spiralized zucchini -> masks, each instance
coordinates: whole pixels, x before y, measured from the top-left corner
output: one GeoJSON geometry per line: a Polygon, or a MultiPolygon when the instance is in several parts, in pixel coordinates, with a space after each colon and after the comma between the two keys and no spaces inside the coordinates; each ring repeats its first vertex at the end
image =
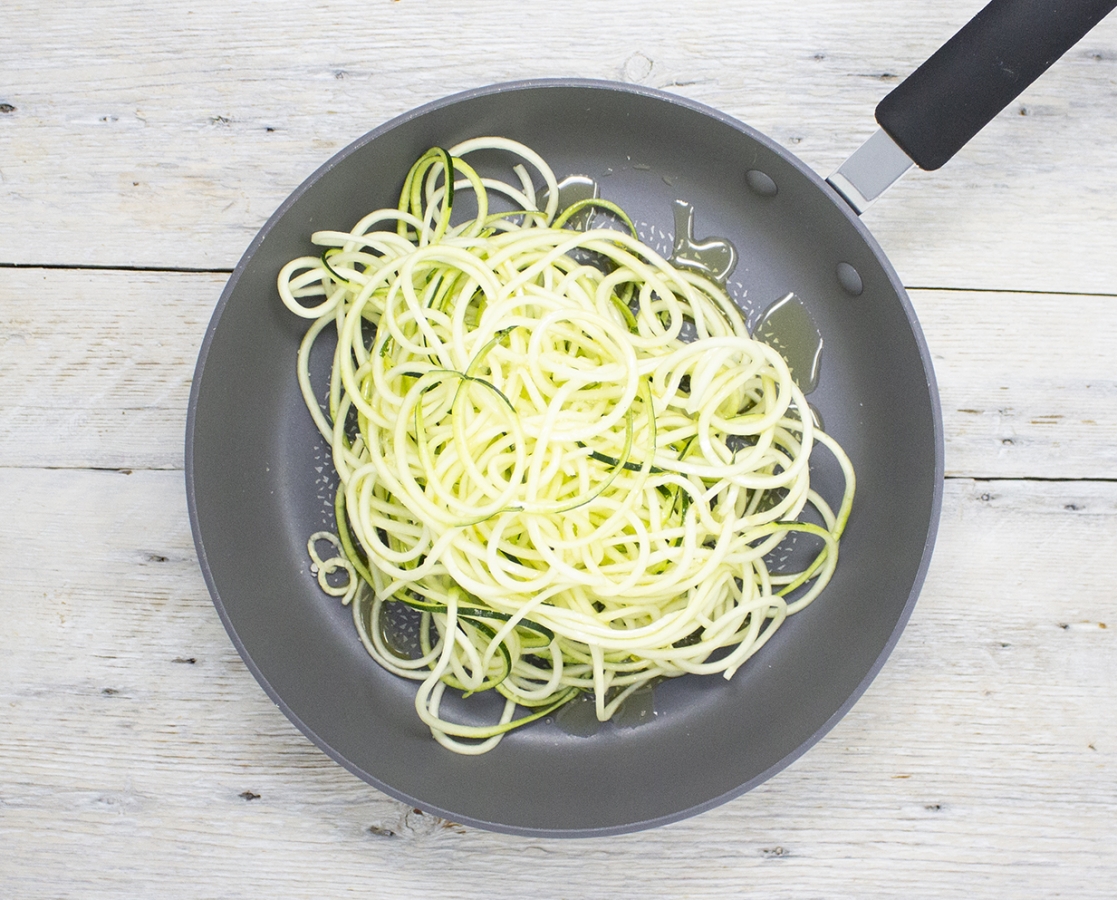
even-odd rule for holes
{"type": "Polygon", "coordinates": [[[733,675],[786,619],[816,598],[833,575],[855,488],[852,467],[839,446],[814,425],[805,399],[779,352],[749,336],[743,316],[721,287],[693,270],[674,267],[641,242],[623,211],[604,200],[585,201],[559,213],[556,177],[537,153],[505,138],[479,138],[422,156],[407,175],[398,208],[373,211],[348,232],[320,231],[312,236],[324,254],[291,260],[277,279],[280,296],[293,313],[313,320],[299,351],[298,376],[308,409],[330,446],[340,483],[335,503],[338,534],[315,534],[308,545],[323,588],[351,604],[358,633],[369,653],[389,672],[419,681],[417,713],[443,745],[463,753],[487,752],[507,732],[592,693],[598,719],[608,720],[632,692],[655,679],[692,673],[733,675]],[[462,725],[439,714],[446,687],[466,693],[493,690],[505,698],[503,715],[492,725],[462,725]],[[836,513],[811,487],[808,460],[819,442],[837,458],[847,483],[836,513]],[[338,336],[325,412],[310,381],[310,347],[330,325],[338,336]],[[394,649],[384,625],[396,602],[421,611],[418,652],[394,649]],[[504,151],[516,161],[509,183],[481,177],[464,159],[477,150],[504,151]],[[768,564],[780,544],[799,535],[814,549],[802,571],[779,572],[768,564]],[[589,203],[619,227],[576,229],[565,224],[589,203]],[[450,218],[465,191],[477,212],[465,222],[450,218]],[[494,196],[515,211],[491,211],[494,196]]]}

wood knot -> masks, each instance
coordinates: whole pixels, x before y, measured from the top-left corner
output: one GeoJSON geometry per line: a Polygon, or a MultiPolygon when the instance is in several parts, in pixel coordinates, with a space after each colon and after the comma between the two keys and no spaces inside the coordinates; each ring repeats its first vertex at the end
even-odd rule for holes
{"type": "Polygon", "coordinates": [[[378,825],[371,825],[368,829],[369,833],[377,837],[392,838],[396,837],[396,833],[391,829],[378,825]]]}

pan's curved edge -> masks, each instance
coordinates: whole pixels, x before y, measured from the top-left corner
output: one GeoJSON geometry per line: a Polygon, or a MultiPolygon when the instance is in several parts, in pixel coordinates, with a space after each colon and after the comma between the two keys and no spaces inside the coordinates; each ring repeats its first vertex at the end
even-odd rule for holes
{"type": "Polygon", "coordinates": [[[928,375],[928,387],[934,402],[934,430],[936,449],[935,480],[930,517],[924,549],[908,598],[894,628],[872,667],[848,698],[819,729],[793,751],[774,765],[741,786],[723,795],[674,815],[615,832],[619,833],[669,824],[707,811],[741,796],[776,775],[800,758],[832,730],[860,699],[883,668],[905,629],[922,589],[933,554],[938,532],[944,489],[944,438],[940,405],[928,351],[920,332],[920,349],[928,375]]]}
{"type": "MultiPolygon", "coordinates": [[[[393,788],[351,763],[337,752],[300,718],[285,702],[253,660],[227,612],[212,572],[200,527],[196,489],[194,448],[198,401],[207,359],[222,316],[246,268],[275,225],[307,190],[340,162],[369,142],[409,120],[430,111],[455,102],[467,95],[486,92],[478,90],[449,96],[410,110],[373,129],[339,151],[306,178],[283,202],[269,218],[247,247],[222,291],[204,335],[194,373],[189,394],[185,432],[184,470],[187,505],[193,539],[203,577],[216,611],[239,656],[270,699],[298,729],[328,756],[341,766],[395,799],[408,803],[416,802],[414,798],[393,788]]],[[[454,813],[425,806],[430,812],[452,817],[454,813]]],[[[496,824],[477,822],[478,827],[496,830],[496,824]]]]}
{"type": "MultiPolygon", "coordinates": [[[[829,733],[860,699],[885,665],[907,625],[926,579],[938,533],[944,490],[945,466],[945,440],[940,398],[930,350],[907,292],[883,250],[848,202],[811,168],[776,142],[727,114],[699,103],[654,89],[633,87],[630,92],[659,98],[700,111],[752,136],[773,149],[810,179],[842,211],[881,264],[900,302],[916,343],[927,382],[927,392],[931,407],[935,461],[930,512],[923,553],[905,604],[889,637],[871,668],[848,698],[811,736],[785,757],[741,786],[712,799],[672,814],[624,826],[567,831],[518,829],[502,827],[495,830],[518,834],[557,837],[585,837],[619,835],[672,824],[716,808],[748,792],[771,778],[795,762],[829,733]]],[[[586,81],[589,86],[611,86],[609,82],[586,81]]],[[[629,85],[611,85],[617,89],[629,90],[629,85]]],[[[516,87],[527,83],[514,83],[516,87]]]]}
{"type": "Polygon", "coordinates": [[[929,348],[903,285],[876,240],[844,200],[815,171],[769,137],[729,115],[698,102],[654,88],[596,79],[545,78],[504,82],[462,91],[414,108],[378,126],[339,151],[303,181],[272,214],[244,252],[222,292],[203,338],[189,394],[185,433],[185,483],[191,530],[203,577],[220,618],[241,659],[271,700],[306,737],[339,765],[397,801],[420,805],[425,812],[481,829],[523,837],[586,838],[626,834],[675,823],[710,810],[750,791],[792,764],[824,737],[854,706],[884,666],[910,618],[930,565],[941,513],[945,469],[942,412],[929,348]],[[622,825],[580,829],[531,828],[471,818],[421,801],[392,787],[344,758],[308,726],[282,699],[252,659],[226,611],[210,567],[199,524],[195,479],[194,442],[197,404],[209,350],[224,311],[248,263],[273,228],[300,196],[337,164],[379,136],[412,119],[472,97],[549,87],[582,87],[616,91],[655,98],[696,110],[746,133],[786,159],[806,176],[843,211],[882,265],[902,305],[918,347],[933,412],[935,471],[930,517],[924,550],[907,601],[889,638],[869,672],[846,701],[809,738],[777,763],[732,791],[668,815],[622,825]]]}
{"type": "Polygon", "coordinates": [[[701,112],[751,136],[790,162],[840,209],[880,263],[901,304],[916,344],[927,381],[927,391],[931,406],[935,461],[930,512],[923,553],[905,604],[889,637],[871,668],[845,702],[806,740],[792,752],[764,771],[739,787],[702,803],[667,815],[623,826],[563,831],[485,825],[490,829],[519,835],[557,837],[588,837],[624,834],[675,823],[713,809],[748,792],[790,766],[829,733],[860,699],[881,670],[897,644],[912,614],[929,569],[938,532],[943,497],[945,469],[945,444],[941,404],[930,351],[913,306],[901,281],[883,250],[848,202],[802,160],[770,138],[731,116],[703,104],[656,89],[604,81],[558,79],[554,80],[515,82],[494,86],[495,89],[512,90],[551,84],[579,85],[617,90],[657,98],[701,112]]]}
{"type": "MultiPolygon", "coordinates": [[[[200,527],[196,487],[194,449],[198,402],[207,359],[222,316],[247,266],[276,224],[307,190],[338,164],[368,143],[412,119],[472,97],[547,86],[624,87],[601,80],[552,78],[499,83],[453,94],[412,109],[380,125],[344,147],[301,182],[268,219],[245,250],[221,293],[204,335],[191,383],[185,429],[184,470],[187,505],[193,539],[202,575],[219,618],[244,664],[275,705],[310,741],[336,763],[390,797],[408,804],[421,806],[425,812],[490,831],[527,836],[558,836],[553,830],[520,828],[502,823],[475,819],[435,806],[396,789],[345,758],[303,721],[283,699],[253,659],[227,611],[212,572],[200,527]]],[[[563,834],[572,837],[620,833],[642,829],[650,826],[638,825],[597,831],[573,830],[563,834]]],[[[660,93],[646,90],[640,93],[660,93]]]]}

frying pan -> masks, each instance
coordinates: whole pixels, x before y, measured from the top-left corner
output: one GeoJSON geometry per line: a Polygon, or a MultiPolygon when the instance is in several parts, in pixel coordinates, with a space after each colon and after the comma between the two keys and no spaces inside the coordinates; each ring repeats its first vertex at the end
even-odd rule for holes
{"type": "MultiPolygon", "coordinates": [[[[373,130],[328,161],[285,201],[253,241],[228,282],[205,337],[192,387],[186,434],[187,499],[200,563],[217,610],[246,665],[289,718],[333,759],[386,793],[438,816],[498,831],[549,836],[582,836],[638,830],[696,814],[752,788],[789,764],[823,736],[862,694],[895,644],[912,610],[931,557],[943,482],[943,433],[930,356],[902,284],[857,214],[912,163],[936,169],[1117,3],[996,0],[879,105],[880,131],[826,182],[776,143],[730,117],[685,99],[645,88],[599,81],[547,80],[494,85],[431,103],[373,130]],[[289,259],[316,252],[308,240],[315,229],[346,230],[372,209],[394,206],[410,163],[429,148],[493,133],[533,146],[561,175],[587,175],[649,232],[668,233],[676,200],[692,204],[699,233],[729,239],[740,255],[730,286],[754,324],[759,309],[791,291],[801,299],[824,342],[821,378],[809,400],[855,464],[859,487],[835,577],[818,601],[790,619],[732,680],[691,675],[656,686],[652,713],[639,728],[609,723],[587,738],[546,720],[515,732],[485,756],[463,757],[439,747],[413,711],[415,685],[381,670],[363,650],[347,609],[318,590],[305,551],[309,533],[332,525],[332,468],[295,383],[295,354],[305,323],[284,310],[275,291],[276,274],[289,259]]],[[[836,473],[820,460],[813,482],[825,496],[836,492],[836,473]]]]}

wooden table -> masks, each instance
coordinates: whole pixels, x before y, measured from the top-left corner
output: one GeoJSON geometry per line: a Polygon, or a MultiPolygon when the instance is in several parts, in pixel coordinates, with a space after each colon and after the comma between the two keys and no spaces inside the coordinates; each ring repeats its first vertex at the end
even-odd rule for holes
{"type": "Polygon", "coordinates": [[[908,286],[934,356],[946,423],[947,479],[939,543],[923,595],[892,659],[853,711],[806,756],[760,788],[702,816],[650,832],[599,840],[535,840],[475,831],[419,813],[366,786],[324,756],[272,705],[237,656],[210,602],[194,553],[183,495],[183,425],[199,341],[229,272],[270,211],[315,167],[370,128],[419,103],[487,82],[557,74],[619,79],[663,88],[722,109],[771,135],[826,175],[873,130],[874,104],[982,5],[980,0],[822,0],[761,4],[715,0],[294,2],[5,0],[0,30],[0,897],[668,897],[1113,897],[1117,892],[1117,279],[1117,17],[1103,23],[939,173],[912,173],[864,217],[908,286]]]}

